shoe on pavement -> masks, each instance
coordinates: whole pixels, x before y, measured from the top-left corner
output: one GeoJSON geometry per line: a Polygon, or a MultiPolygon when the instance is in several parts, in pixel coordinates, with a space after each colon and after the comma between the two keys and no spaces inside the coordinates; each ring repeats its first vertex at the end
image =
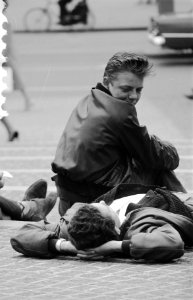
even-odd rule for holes
{"type": "Polygon", "coordinates": [[[46,197],[47,189],[47,182],[45,180],[41,179],[39,180],[38,180],[31,185],[29,186],[24,195],[24,197],[22,201],[30,201],[31,199],[38,198],[44,198],[46,197]]]}
{"type": "Polygon", "coordinates": [[[26,221],[36,221],[45,220],[47,215],[48,215],[53,208],[56,202],[57,198],[57,193],[53,192],[50,192],[47,197],[43,199],[44,198],[35,198],[30,200],[32,201],[23,201],[19,203],[23,206],[22,216],[21,214],[21,220],[26,221]]]}
{"type": "Polygon", "coordinates": [[[191,100],[193,100],[193,94],[188,94],[190,95],[185,95],[186,97],[187,98],[191,100]]]}

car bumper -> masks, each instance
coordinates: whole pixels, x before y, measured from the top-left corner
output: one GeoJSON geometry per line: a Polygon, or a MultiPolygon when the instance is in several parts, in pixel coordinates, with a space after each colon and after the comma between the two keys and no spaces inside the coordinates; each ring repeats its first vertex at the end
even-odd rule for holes
{"type": "Polygon", "coordinates": [[[155,45],[169,48],[178,49],[193,49],[193,33],[166,33],[157,35],[151,32],[148,35],[149,40],[155,45]]]}
{"type": "Polygon", "coordinates": [[[150,41],[151,42],[156,45],[159,46],[164,46],[166,42],[165,38],[161,35],[156,35],[152,33],[150,33],[149,32],[148,37],[150,41]]]}

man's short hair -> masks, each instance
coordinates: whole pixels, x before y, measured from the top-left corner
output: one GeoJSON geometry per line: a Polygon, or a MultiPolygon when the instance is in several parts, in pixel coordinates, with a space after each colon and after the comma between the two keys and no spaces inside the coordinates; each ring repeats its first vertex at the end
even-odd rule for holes
{"type": "Polygon", "coordinates": [[[115,229],[115,224],[112,219],[103,217],[98,209],[88,204],[86,204],[79,209],[71,220],[68,226],[68,231],[69,239],[74,245],[78,250],[82,250],[97,247],[111,240],[118,240],[119,236],[115,229]]]}
{"type": "Polygon", "coordinates": [[[142,78],[148,75],[151,71],[153,65],[149,63],[148,58],[145,56],[132,53],[124,52],[117,52],[110,58],[107,64],[104,72],[103,81],[104,84],[111,82],[115,79],[118,73],[126,71],[131,72],[138,76],[142,78]]]}

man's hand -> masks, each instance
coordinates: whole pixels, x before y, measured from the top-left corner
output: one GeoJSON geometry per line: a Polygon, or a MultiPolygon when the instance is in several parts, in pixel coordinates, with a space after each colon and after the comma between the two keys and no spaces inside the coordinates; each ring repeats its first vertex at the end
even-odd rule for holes
{"type": "Polygon", "coordinates": [[[122,241],[116,241],[112,240],[100,246],[95,248],[82,251],[78,251],[78,252],[77,256],[82,259],[89,260],[99,260],[103,258],[105,256],[107,256],[114,253],[121,252],[122,250],[122,241]]]}
{"type": "Polygon", "coordinates": [[[3,172],[0,172],[0,187],[1,189],[4,185],[3,172]]]}

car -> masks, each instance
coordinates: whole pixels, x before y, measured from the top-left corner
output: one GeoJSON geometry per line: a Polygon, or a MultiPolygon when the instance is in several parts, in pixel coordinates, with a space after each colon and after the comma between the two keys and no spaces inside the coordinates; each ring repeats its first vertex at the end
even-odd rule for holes
{"type": "Polygon", "coordinates": [[[162,14],[157,17],[151,17],[150,22],[148,29],[148,36],[150,41],[154,44],[159,46],[173,49],[178,50],[189,50],[187,49],[193,50],[193,10],[181,13],[174,13],[162,14]]]}

